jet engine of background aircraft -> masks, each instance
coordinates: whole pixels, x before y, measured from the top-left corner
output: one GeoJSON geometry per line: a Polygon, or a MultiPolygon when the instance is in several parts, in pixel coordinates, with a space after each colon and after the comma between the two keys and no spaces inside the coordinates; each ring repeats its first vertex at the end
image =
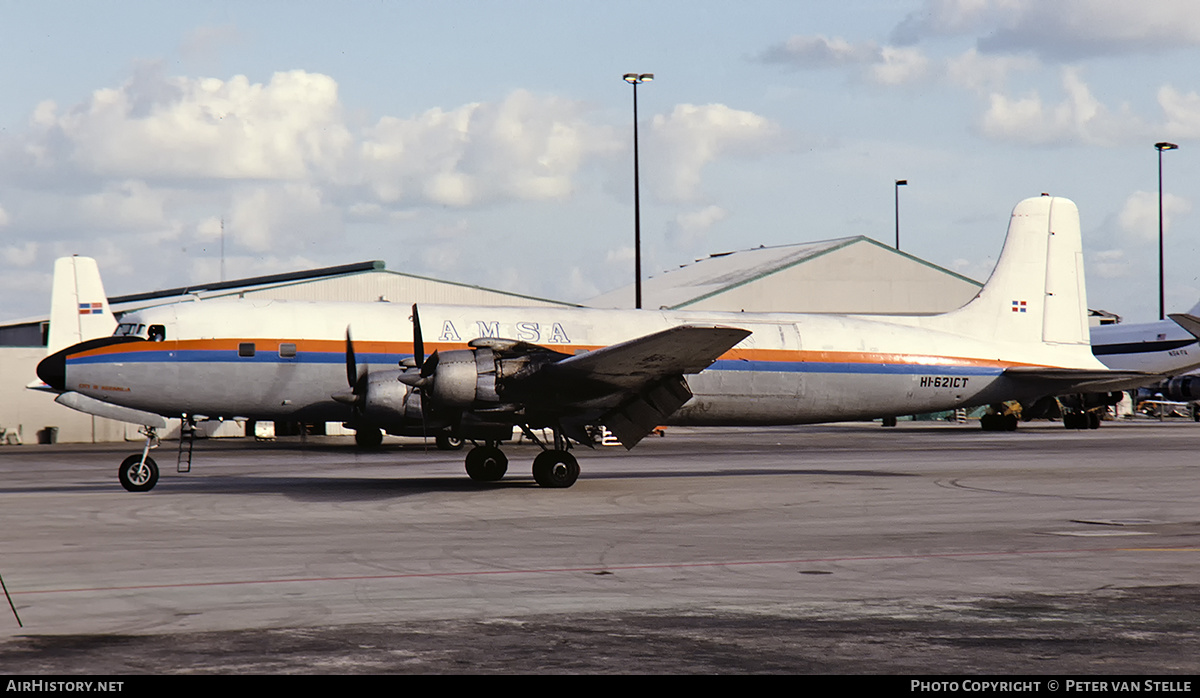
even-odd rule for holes
{"type": "Polygon", "coordinates": [[[1200,401],[1200,376],[1194,375],[1186,375],[1184,376],[1177,376],[1145,389],[1146,392],[1152,395],[1159,395],[1168,400],[1184,402],[1200,401]]]}

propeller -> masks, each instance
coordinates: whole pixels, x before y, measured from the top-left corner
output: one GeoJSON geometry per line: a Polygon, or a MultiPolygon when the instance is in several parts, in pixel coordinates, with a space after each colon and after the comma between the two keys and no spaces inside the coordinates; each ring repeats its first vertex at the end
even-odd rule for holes
{"type": "Polygon", "coordinates": [[[399,381],[414,387],[424,387],[429,385],[430,379],[437,367],[439,360],[439,355],[436,349],[427,361],[424,355],[424,345],[417,304],[413,304],[412,308],[413,336],[413,347],[414,353],[411,365],[418,370],[414,373],[406,372],[400,375],[399,381]]]}
{"type": "Polygon", "coordinates": [[[346,364],[346,373],[348,384],[353,389],[355,388],[358,378],[355,353],[352,341],[350,326],[348,325],[346,329],[346,346],[345,350],[346,364]]]}
{"type": "Polygon", "coordinates": [[[350,389],[350,393],[339,393],[332,396],[336,400],[354,406],[356,410],[361,409],[367,388],[369,370],[365,368],[360,376],[358,372],[356,357],[351,334],[350,326],[347,326],[345,355],[346,359],[346,377],[350,389]]]}
{"type": "Polygon", "coordinates": [[[423,335],[421,329],[417,304],[414,303],[412,307],[413,336],[414,358],[416,368],[422,369],[424,362],[424,350],[423,335]]]}

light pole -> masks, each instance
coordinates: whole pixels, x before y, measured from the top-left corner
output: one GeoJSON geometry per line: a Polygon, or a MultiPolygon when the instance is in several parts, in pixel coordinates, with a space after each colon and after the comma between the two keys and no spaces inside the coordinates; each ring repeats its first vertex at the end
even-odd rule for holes
{"type": "Polygon", "coordinates": [[[627,73],[622,78],[633,86],[634,160],[635,246],[635,308],[642,309],[641,266],[640,233],[640,196],[639,173],[638,130],[637,103],[637,87],[640,83],[653,81],[654,77],[653,73],[627,73]]]}
{"type": "Polygon", "coordinates": [[[1162,151],[1178,149],[1178,145],[1167,142],[1158,142],[1154,145],[1158,153],[1158,173],[1159,195],[1158,199],[1159,225],[1158,245],[1159,259],[1159,296],[1160,320],[1165,319],[1164,271],[1163,218],[1163,189],[1162,166],[1162,151]]]}
{"type": "Polygon", "coordinates": [[[900,248],[899,206],[898,191],[900,186],[906,186],[908,183],[906,179],[902,179],[900,180],[895,180],[895,248],[898,252],[900,248]]]}

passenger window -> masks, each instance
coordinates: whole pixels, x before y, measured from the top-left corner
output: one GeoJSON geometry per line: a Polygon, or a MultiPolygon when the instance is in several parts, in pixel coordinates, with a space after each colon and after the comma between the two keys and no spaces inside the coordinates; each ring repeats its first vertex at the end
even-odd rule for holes
{"type": "Polygon", "coordinates": [[[238,348],[238,353],[239,357],[251,357],[255,356],[255,343],[239,343],[238,348]]]}
{"type": "Polygon", "coordinates": [[[279,356],[282,358],[292,358],[296,356],[297,351],[296,344],[292,343],[281,343],[279,346],[279,356]]]}

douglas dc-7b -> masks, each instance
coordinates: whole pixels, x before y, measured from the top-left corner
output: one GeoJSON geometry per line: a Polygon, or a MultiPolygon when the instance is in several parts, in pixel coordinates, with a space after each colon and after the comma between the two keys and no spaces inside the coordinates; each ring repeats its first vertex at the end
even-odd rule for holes
{"type": "Polygon", "coordinates": [[[628,449],[659,425],[772,425],[816,423],[938,411],[1069,392],[1117,390],[1147,381],[1144,373],[1110,371],[1093,356],[1089,344],[1078,210],[1068,199],[1044,196],[1025,200],[1014,208],[1002,254],[990,279],[972,301],[957,310],[934,316],[868,316],[441,306],[379,303],[250,301],[178,303],[125,315],[114,336],[86,341],[55,352],[39,363],[38,376],[71,407],[148,426],[146,449],[123,462],[118,476],[128,490],[149,490],[159,474],[147,451],[165,417],[345,422],[362,433],[452,433],[475,444],[465,458],[471,479],[494,482],[505,475],[508,460],[499,445],[519,428],[543,448],[532,465],[534,479],[544,487],[570,487],[580,474],[571,443],[588,443],[587,425],[605,424],[628,449]],[[552,431],[551,444],[535,438],[539,428],[552,431]]]}

